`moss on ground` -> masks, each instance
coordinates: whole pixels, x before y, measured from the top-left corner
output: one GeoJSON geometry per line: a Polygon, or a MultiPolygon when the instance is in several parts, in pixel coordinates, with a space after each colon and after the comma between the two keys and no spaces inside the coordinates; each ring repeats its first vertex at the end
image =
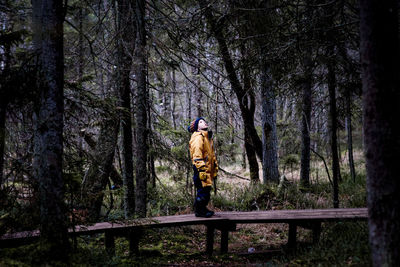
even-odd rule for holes
{"type": "MultiPolygon", "coordinates": [[[[238,225],[237,231],[230,233],[229,254],[219,255],[220,233],[216,230],[213,256],[209,257],[204,253],[206,244],[205,235],[207,229],[203,226],[189,226],[177,228],[166,228],[147,230],[140,241],[140,254],[133,256],[129,255],[129,242],[124,238],[116,238],[116,256],[109,256],[104,249],[104,235],[86,236],[77,238],[76,248],[71,256],[71,262],[64,266],[230,266],[244,266],[248,265],[267,266],[371,266],[368,242],[368,232],[367,223],[324,223],[320,242],[312,245],[312,231],[298,228],[298,247],[296,252],[284,249],[288,236],[288,228],[286,224],[272,224],[238,225]]],[[[330,208],[332,191],[328,182],[311,185],[306,191],[300,190],[296,181],[290,181],[285,187],[256,185],[250,186],[243,184],[234,186],[230,180],[222,179],[218,181],[219,191],[217,195],[212,195],[211,207],[217,210],[252,210],[322,208],[330,208]]],[[[184,188],[183,182],[152,189],[149,215],[165,215],[191,213],[191,196],[184,188]]],[[[0,250],[0,266],[25,266],[40,265],[40,247],[36,244],[0,250]]],[[[366,207],[365,176],[359,176],[354,182],[344,173],[340,187],[340,199],[341,207],[366,207]]],[[[109,219],[120,219],[124,213],[117,209],[109,214],[109,219]]]]}

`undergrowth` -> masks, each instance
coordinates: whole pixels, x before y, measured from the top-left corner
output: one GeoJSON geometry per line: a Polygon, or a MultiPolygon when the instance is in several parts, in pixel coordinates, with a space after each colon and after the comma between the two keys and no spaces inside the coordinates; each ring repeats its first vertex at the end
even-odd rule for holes
{"type": "MultiPolygon", "coordinates": [[[[250,231],[245,229],[239,230],[240,238],[234,238],[236,252],[225,255],[219,255],[216,250],[213,257],[208,257],[204,254],[205,248],[205,226],[196,226],[176,228],[163,228],[155,230],[147,230],[143,235],[140,245],[140,254],[135,256],[129,255],[129,242],[124,238],[116,238],[116,256],[109,256],[104,249],[104,235],[80,237],[71,256],[71,262],[66,265],[79,266],[131,266],[178,265],[186,266],[237,265],[257,264],[263,266],[370,266],[370,253],[368,245],[368,228],[366,223],[347,223],[324,223],[319,244],[311,244],[308,230],[299,233],[299,244],[296,253],[282,249],[279,244],[286,241],[287,229],[279,225],[271,230],[276,232],[277,243],[265,237],[264,232],[250,231]],[[244,239],[257,245],[258,240],[262,240],[266,250],[281,251],[276,254],[263,253],[247,254],[241,255],[240,251],[247,252],[248,246],[244,239]]],[[[253,185],[235,186],[226,179],[218,182],[218,194],[212,194],[210,205],[216,210],[246,211],[255,210],[288,209],[332,208],[332,190],[329,182],[313,184],[306,190],[300,188],[296,182],[288,182],[281,186],[275,185],[253,185]]],[[[148,207],[149,216],[157,216],[187,213],[192,213],[192,204],[193,196],[185,187],[185,183],[178,183],[166,184],[150,190],[149,195],[150,200],[148,207]]],[[[342,174],[342,181],[340,185],[340,208],[366,207],[366,191],[365,176],[358,176],[356,181],[352,181],[348,175],[342,174]]],[[[23,266],[40,265],[40,250],[38,245],[34,244],[12,249],[0,249],[0,266],[23,266]]],[[[120,219],[124,216],[122,210],[117,208],[108,214],[108,220],[120,219]]],[[[218,248],[218,233],[215,238],[215,248],[218,248]]],[[[121,207],[120,203],[114,203],[116,207],[121,207]]],[[[115,192],[122,195],[123,192],[115,192]]],[[[272,231],[268,229],[262,231],[272,231]]]]}

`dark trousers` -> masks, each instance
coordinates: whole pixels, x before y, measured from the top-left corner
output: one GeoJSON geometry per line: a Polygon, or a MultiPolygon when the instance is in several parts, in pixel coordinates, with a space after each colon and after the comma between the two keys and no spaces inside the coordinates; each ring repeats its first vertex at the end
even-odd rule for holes
{"type": "Polygon", "coordinates": [[[193,178],[194,184],[196,188],[197,193],[196,194],[196,201],[201,201],[202,204],[207,205],[210,199],[211,186],[202,187],[202,183],[199,177],[199,173],[196,167],[193,164],[194,173],[193,178]]]}

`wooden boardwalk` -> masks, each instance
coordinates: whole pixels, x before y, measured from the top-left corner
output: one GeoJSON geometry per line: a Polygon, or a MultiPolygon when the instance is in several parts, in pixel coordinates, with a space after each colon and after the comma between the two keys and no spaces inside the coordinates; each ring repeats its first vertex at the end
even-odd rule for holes
{"type": "MultiPolygon", "coordinates": [[[[289,223],[289,231],[288,246],[294,248],[296,245],[297,226],[305,227],[313,230],[313,237],[315,242],[318,241],[321,230],[321,223],[332,221],[368,220],[367,208],[355,208],[353,209],[320,209],[298,210],[277,210],[245,212],[219,212],[210,218],[202,218],[196,217],[192,214],[171,216],[165,216],[116,222],[102,222],[87,226],[81,225],[69,230],[70,236],[90,235],[98,233],[104,233],[106,249],[111,253],[115,253],[114,240],[116,236],[123,236],[128,238],[130,242],[130,249],[131,253],[137,253],[139,237],[142,235],[143,230],[147,228],[175,227],[191,225],[205,225],[207,228],[207,239],[206,252],[211,255],[213,251],[214,235],[215,230],[221,230],[221,253],[226,253],[228,250],[229,231],[236,231],[236,224],[243,224],[278,223],[289,223]]],[[[12,233],[6,234],[0,237],[0,248],[5,247],[11,247],[35,241],[40,237],[40,231],[31,231],[12,233]]]]}

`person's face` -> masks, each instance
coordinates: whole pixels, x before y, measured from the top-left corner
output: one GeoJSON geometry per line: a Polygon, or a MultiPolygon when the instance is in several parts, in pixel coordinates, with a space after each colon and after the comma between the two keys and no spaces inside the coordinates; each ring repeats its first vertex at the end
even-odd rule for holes
{"type": "Polygon", "coordinates": [[[206,123],[207,122],[201,119],[198,123],[198,130],[204,130],[208,128],[208,124],[206,123]]]}

